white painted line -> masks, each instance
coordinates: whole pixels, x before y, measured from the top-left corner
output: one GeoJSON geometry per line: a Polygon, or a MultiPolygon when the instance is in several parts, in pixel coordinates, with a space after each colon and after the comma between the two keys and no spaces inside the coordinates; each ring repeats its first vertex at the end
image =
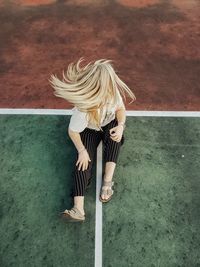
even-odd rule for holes
{"type": "MultiPolygon", "coordinates": [[[[126,110],[126,115],[129,116],[144,116],[163,117],[200,117],[200,111],[138,111],[126,110]]],[[[22,109],[17,109],[1,108],[0,110],[0,114],[28,114],[35,115],[33,114],[42,115],[72,115],[73,112],[72,109],[22,109]]]]}
{"type": "Polygon", "coordinates": [[[96,177],[96,205],[95,224],[95,262],[94,266],[97,267],[102,267],[102,204],[100,200],[99,199],[100,190],[101,186],[102,178],[102,141],[101,141],[97,149],[97,158],[96,177]]]}
{"type": "Polygon", "coordinates": [[[162,117],[200,117],[200,112],[190,111],[132,111],[126,110],[126,115],[129,116],[145,116],[162,117]]]}
{"type": "Polygon", "coordinates": [[[18,114],[29,115],[27,114],[35,115],[33,114],[40,115],[72,115],[72,109],[22,109],[24,108],[20,109],[16,108],[17,109],[1,108],[0,110],[0,114],[18,114]]]}

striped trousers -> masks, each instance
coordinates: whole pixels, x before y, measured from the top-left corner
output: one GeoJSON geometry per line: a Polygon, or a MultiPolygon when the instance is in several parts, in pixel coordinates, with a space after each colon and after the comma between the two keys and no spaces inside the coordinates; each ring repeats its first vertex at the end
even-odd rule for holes
{"type": "Polygon", "coordinates": [[[121,145],[123,145],[124,141],[124,133],[120,142],[113,141],[110,137],[109,130],[114,127],[118,125],[117,119],[115,117],[111,122],[101,128],[104,131],[98,131],[94,129],[86,128],[80,134],[82,142],[86,149],[90,157],[91,161],[88,162],[88,168],[83,171],[82,168],[78,171],[78,166],[75,165],[78,159],[78,151],[76,154],[76,159],[74,163],[73,178],[74,184],[73,189],[72,196],[84,196],[86,187],[90,183],[92,172],[93,164],[96,158],[97,147],[102,139],[103,145],[103,159],[104,163],[109,162],[114,162],[116,163],[118,158],[121,145]]]}

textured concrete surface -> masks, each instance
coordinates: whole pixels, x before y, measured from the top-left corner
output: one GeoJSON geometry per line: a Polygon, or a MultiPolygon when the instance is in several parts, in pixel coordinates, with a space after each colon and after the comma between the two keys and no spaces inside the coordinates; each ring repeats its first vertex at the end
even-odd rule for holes
{"type": "Polygon", "coordinates": [[[109,0],[24,0],[11,1],[0,0],[0,22],[1,26],[0,35],[0,108],[71,108],[68,102],[63,99],[55,97],[48,81],[50,74],[54,73],[61,78],[62,71],[70,62],[75,61],[82,56],[89,60],[104,58],[112,59],[119,75],[135,93],[137,101],[128,106],[129,98],[126,103],[127,109],[144,110],[200,110],[200,52],[199,48],[200,38],[200,18],[199,14],[200,4],[199,0],[109,0]]]}
{"type": "Polygon", "coordinates": [[[73,163],[73,158],[75,150],[73,145],[66,133],[66,129],[69,122],[69,117],[51,116],[33,116],[29,115],[21,116],[6,116],[0,116],[0,145],[1,149],[0,160],[0,264],[1,267],[15,266],[19,267],[35,266],[39,267],[50,266],[56,267],[77,266],[93,267],[94,257],[94,243],[95,195],[95,181],[94,179],[86,197],[86,203],[87,221],[81,224],[76,224],[63,222],[58,216],[59,212],[67,208],[71,208],[72,200],[70,195],[73,182],[71,178],[71,167],[73,163]]]}
{"type": "Polygon", "coordinates": [[[199,161],[200,155],[200,122],[199,118],[152,118],[148,117],[134,118],[129,117],[127,121],[127,126],[125,134],[126,141],[120,155],[117,168],[114,179],[115,183],[113,199],[103,207],[103,259],[105,267],[117,266],[144,267],[177,267],[200,266],[200,261],[199,251],[200,245],[200,234],[199,230],[200,214],[200,209],[199,205],[200,199],[200,165],[199,161]]]}
{"type": "MultiPolygon", "coordinates": [[[[199,253],[200,237],[199,232],[200,210],[199,206],[200,176],[200,166],[199,162],[200,152],[199,140],[200,136],[200,127],[199,118],[158,118],[144,117],[132,118],[128,117],[124,144],[121,149],[114,177],[115,182],[113,199],[103,206],[103,266],[108,267],[112,266],[151,267],[155,266],[170,267],[178,267],[199,266],[200,262],[199,253]]],[[[69,116],[43,116],[19,115],[15,116],[3,115],[0,119],[0,145],[1,149],[0,164],[0,266],[34,266],[41,267],[73,266],[94,266],[95,188],[95,179],[92,179],[92,185],[87,192],[85,199],[86,222],[82,224],[66,224],[57,217],[58,212],[71,207],[72,200],[70,195],[73,182],[71,174],[75,149],[71,141],[66,134],[66,129],[69,122],[69,116]]]]}

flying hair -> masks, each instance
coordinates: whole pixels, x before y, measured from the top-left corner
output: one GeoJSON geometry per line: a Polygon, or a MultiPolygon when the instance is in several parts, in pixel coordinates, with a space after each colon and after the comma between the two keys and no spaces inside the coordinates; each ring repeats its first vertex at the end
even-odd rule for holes
{"type": "Polygon", "coordinates": [[[114,106],[119,100],[119,94],[123,96],[126,102],[126,97],[125,93],[127,93],[132,100],[131,103],[137,99],[134,94],[124,82],[119,78],[111,64],[112,60],[104,59],[100,59],[93,62],[90,62],[84,66],[81,66],[81,62],[85,59],[82,57],[75,63],[73,62],[69,64],[67,70],[62,72],[63,77],[61,81],[55,74],[51,74],[49,81],[54,89],[54,95],[62,98],[66,100],[76,106],[80,111],[90,113],[91,117],[98,126],[100,122],[97,113],[97,109],[100,109],[101,113],[104,105],[109,101],[113,102],[114,106]]]}

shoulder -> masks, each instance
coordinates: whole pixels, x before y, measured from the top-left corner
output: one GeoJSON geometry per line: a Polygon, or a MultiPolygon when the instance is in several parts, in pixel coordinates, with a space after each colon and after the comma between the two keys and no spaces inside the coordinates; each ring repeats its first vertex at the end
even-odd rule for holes
{"type": "Polygon", "coordinates": [[[83,112],[81,111],[76,107],[75,106],[72,110],[72,114],[69,125],[69,128],[74,131],[80,132],[82,131],[87,127],[88,123],[87,112],[83,112]]]}
{"type": "Polygon", "coordinates": [[[118,95],[116,106],[116,110],[123,108],[125,109],[125,107],[121,94],[120,95],[119,91],[117,91],[117,95],[118,95]]]}
{"type": "Polygon", "coordinates": [[[86,116],[87,112],[85,112],[81,111],[78,107],[75,106],[72,110],[73,114],[72,112],[72,115],[82,116],[82,117],[86,116]]]}

